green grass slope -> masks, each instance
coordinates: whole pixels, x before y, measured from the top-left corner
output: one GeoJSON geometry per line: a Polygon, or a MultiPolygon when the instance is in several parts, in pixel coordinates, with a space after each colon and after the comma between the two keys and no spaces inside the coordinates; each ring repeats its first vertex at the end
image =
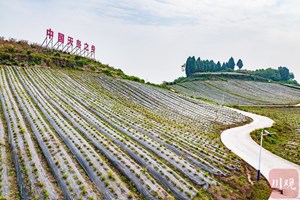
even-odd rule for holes
{"type": "MultiPolygon", "coordinates": [[[[300,153],[299,155],[300,149],[300,107],[250,107],[240,107],[240,109],[269,117],[275,121],[275,123],[272,128],[267,129],[276,135],[266,136],[265,135],[263,143],[264,147],[273,153],[290,161],[300,165],[300,153]]],[[[258,131],[253,132],[251,136],[258,144],[260,141],[260,136],[261,130],[256,130],[258,131]]]]}
{"type": "Polygon", "coordinates": [[[18,41],[14,39],[6,40],[0,36],[0,65],[17,66],[24,67],[33,66],[37,66],[49,68],[60,69],[72,69],[84,71],[90,71],[95,72],[101,74],[105,74],[109,76],[122,78],[131,80],[139,82],[144,82],[144,80],[134,76],[130,76],[125,74],[121,69],[117,69],[108,65],[95,60],[72,54],[65,52],[55,50],[42,47],[37,44],[30,44],[26,41],[22,40],[18,41]]]}

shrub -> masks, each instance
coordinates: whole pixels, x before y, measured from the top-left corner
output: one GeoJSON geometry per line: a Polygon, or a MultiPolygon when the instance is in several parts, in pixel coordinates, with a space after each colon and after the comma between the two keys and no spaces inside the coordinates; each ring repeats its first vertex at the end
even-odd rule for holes
{"type": "Polygon", "coordinates": [[[113,74],[112,71],[111,71],[107,69],[103,69],[102,71],[101,69],[101,72],[107,75],[111,76],[113,74]]]}
{"type": "Polygon", "coordinates": [[[84,195],[88,194],[87,193],[87,190],[85,186],[82,186],[81,188],[83,196],[84,195]]]}
{"type": "Polygon", "coordinates": [[[43,192],[46,199],[49,197],[49,192],[46,190],[43,191],[43,192]]]}
{"type": "Polygon", "coordinates": [[[135,76],[128,76],[126,75],[125,79],[126,79],[137,82],[144,83],[146,82],[144,80],[139,78],[135,76]]]}
{"type": "Polygon", "coordinates": [[[251,199],[254,200],[259,200],[268,199],[270,195],[270,191],[269,187],[266,182],[260,181],[261,182],[257,182],[254,184],[254,188],[251,195],[251,199]]]}
{"type": "Polygon", "coordinates": [[[127,196],[128,199],[132,199],[133,198],[133,194],[131,193],[130,192],[127,196]]]}
{"type": "Polygon", "coordinates": [[[56,57],[60,57],[60,53],[57,52],[53,55],[56,57]]]}
{"type": "Polygon", "coordinates": [[[109,181],[105,181],[104,183],[106,187],[110,184],[109,181]]]}

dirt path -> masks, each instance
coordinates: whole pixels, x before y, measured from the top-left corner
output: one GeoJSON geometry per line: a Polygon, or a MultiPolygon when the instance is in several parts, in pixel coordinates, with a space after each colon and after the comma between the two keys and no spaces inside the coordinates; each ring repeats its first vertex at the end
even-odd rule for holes
{"type": "MultiPolygon", "coordinates": [[[[250,135],[251,132],[257,129],[271,127],[274,121],[266,117],[235,109],[234,110],[253,119],[251,123],[243,126],[230,129],[227,130],[222,133],[221,138],[222,141],[226,147],[239,156],[256,169],[258,168],[259,154],[259,150],[260,146],[257,143],[253,141],[250,135]]],[[[269,178],[269,174],[272,169],[296,169],[298,172],[298,184],[300,181],[300,166],[299,166],[284,159],[275,155],[267,150],[263,149],[262,151],[261,168],[261,172],[268,180],[272,187],[272,182],[269,178]]],[[[300,199],[300,190],[298,185],[298,197],[293,199],[300,199]]],[[[274,191],[272,195],[276,192],[274,191]]]]}

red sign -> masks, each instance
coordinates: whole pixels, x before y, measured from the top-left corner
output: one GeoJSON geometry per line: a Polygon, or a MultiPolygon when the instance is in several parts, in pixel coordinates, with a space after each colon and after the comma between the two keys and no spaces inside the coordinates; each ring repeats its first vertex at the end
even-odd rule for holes
{"type": "Polygon", "coordinates": [[[58,32],[58,42],[64,43],[64,34],[58,32]]]}
{"type": "Polygon", "coordinates": [[[71,46],[73,46],[73,38],[69,36],[68,35],[68,40],[67,44],[71,46]]]}
{"type": "Polygon", "coordinates": [[[51,40],[54,36],[54,31],[53,31],[50,29],[52,28],[46,30],[46,37],[49,37],[51,40]]]}
{"type": "Polygon", "coordinates": [[[80,50],[81,46],[81,42],[82,41],[78,40],[76,42],[76,48],[77,46],[80,50]]]}
{"type": "Polygon", "coordinates": [[[85,51],[89,51],[89,45],[86,43],[84,43],[84,49],[85,51]]]}
{"type": "Polygon", "coordinates": [[[83,49],[81,49],[82,45],[82,44],[81,40],[77,39],[76,41],[76,45],[77,46],[73,47],[74,42],[74,38],[69,36],[67,38],[67,43],[68,44],[64,45],[65,39],[65,35],[62,33],[58,32],[58,37],[57,41],[53,46],[52,40],[54,36],[54,31],[50,28],[46,30],[46,37],[42,45],[45,43],[47,48],[48,47],[64,50],[65,49],[67,50],[66,51],[78,53],[76,54],[81,55],[85,55],[91,57],[95,57],[95,49],[96,51],[95,45],[91,45],[91,46],[90,50],[89,48],[90,45],[88,43],[84,43],[83,49]],[[90,53],[83,54],[86,52],[89,52],[90,51],[90,53]],[[50,41],[46,40],[48,39],[52,39],[50,41]],[[77,49],[76,50],[76,51],[73,50],[77,49]],[[69,46],[66,48],[65,47],[69,46]],[[79,52],[78,50],[79,48],[79,52]]]}
{"type": "Polygon", "coordinates": [[[93,44],[91,47],[91,52],[94,53],[95,51],[95,46],[93,44]]]}

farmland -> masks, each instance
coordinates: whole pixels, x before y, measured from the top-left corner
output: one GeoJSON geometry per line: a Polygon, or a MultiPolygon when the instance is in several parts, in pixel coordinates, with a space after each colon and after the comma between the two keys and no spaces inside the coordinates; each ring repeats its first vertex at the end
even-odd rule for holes
{"type": "Polygon", "coordinates": [[[127,80],[114,78],[96,73],[68,70],[57,70],[41,68],[2,67],[0,71],[0,79],[1,91],[0,95],[2,112],[0,120],[0,150],[1,162],[0,197],[6,199],[22,198],[29,199],[205,199],[250,198],[254,189],[248,178],[255,175],[255,171],[226,149],[222,144],[219,137],[221,130],[246,123],[249,119],[227,108],[210,104],[182,96],[161,88],[127,80]]]}
{"type": "Polygon", "coordinates": [[[220,104],[235,105],[266,105],[275,104],[279,105],[286,104],[290,104],[294,105],[300,102],[300,92],[299,88],[295,87],[289,87],[285,85],[281,85],[277,83],[273,83],[241,80],[230,79],[228,80],[224,80],[188,81],[169,86],[179,92],[198,98],[216,102],[220,104]]]}

